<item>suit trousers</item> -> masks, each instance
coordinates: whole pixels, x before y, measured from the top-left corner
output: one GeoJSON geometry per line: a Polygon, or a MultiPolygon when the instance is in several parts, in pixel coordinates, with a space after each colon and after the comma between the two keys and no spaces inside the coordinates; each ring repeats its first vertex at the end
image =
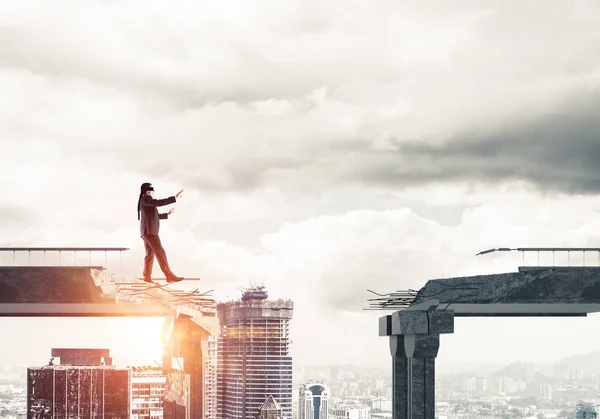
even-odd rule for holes
{"type": "Polygon", "coordinates": [[[151,278],[154,260],[156,258],[162,271],[168,279],[174,275],[170,269],[165,251],[158,235],[148,234],[141,237],[143,238],[146,253],[144,263],[143,278],[151,278]]]}

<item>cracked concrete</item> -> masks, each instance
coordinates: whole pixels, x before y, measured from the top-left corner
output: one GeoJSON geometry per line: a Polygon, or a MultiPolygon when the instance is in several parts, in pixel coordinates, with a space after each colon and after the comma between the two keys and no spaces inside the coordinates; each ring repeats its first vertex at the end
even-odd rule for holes
{"type": "Polygon", "coordinates": [[[62,267],[0,267],[0,303],[89,303],[112,302],[103,297],[101,288],[95,285],[90,272],[90,268],[62,267]]]}
{"type": "Polygon", "coordinates": [[[439,300],[440,304],[460,303],[465,304],[482,304],[505,303],[528,304],[600,304],[600,269],[583,269],[571,270],[562,268],[542,271],[505,273],[429,280],[419,291],[411,306],[433,299],[439,300]]]}
{"type": "Polygon", "coordinates": [[[149,300],[141,301],[131,298],[127,299],[117,298],[118,286],[114,284],[114,277],[100,268],[68,266],[38,266],[28,267],[22,266],[10,267],[2,266],[0,270],[0,316],[11,317],[58,317],[69,316],[73,317],[94,316],[166,316],[170,309],[149,300]],[[112,286],[109,280],[113,280],[112,286]]]}

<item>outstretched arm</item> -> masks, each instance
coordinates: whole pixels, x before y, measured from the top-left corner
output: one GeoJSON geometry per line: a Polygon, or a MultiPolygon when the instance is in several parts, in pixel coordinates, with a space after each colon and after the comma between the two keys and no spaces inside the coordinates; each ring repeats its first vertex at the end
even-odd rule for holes
{"type": "Polygon", "coordinates": [[[140,204],[141,206],[152,207],[159,207],[174,203],[176,202],[176,200],[175,196],[167,197],[169,198],[159,199],[154,199],[151,197],[147,195],[146,195],[142,197],[140,204]]]}
{"type": "Polygon", "coordinates": [[[168,217],[171,213],[175,211],[175,208],[171,208],[167,213],[163,213],[159,214],[159,219],[168,219],[168,217]]]}

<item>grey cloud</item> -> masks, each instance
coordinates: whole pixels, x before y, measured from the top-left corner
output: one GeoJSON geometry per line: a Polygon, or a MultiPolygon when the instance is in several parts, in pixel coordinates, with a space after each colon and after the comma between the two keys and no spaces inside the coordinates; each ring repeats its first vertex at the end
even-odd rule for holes
{"type": "MultiPolygon", "coordinates": [[[[416,68],[395,55],[404,48],[403,39],[412,39],[410,31],[395,33],[398,21],[385,19],[365,33],[366,43],[340,49],[340,56],[329,50],[348,40],[353,31],[340,21],[362,22],[361,9],[342,8],[349,16],[338,21],[327,18],[336,14],[335,8],[299,5],[297,11],[284,16],[259,16],[268,22],[253,22],[266,32],[254,33],[246,39],[219,22],[199,31],[192,26],[181,29],[171,14],[177,9],[168,7],[164,18],[156,22],[159,30],[152,35],[136,27],[105,26],[89,19],[94,14],[86,13],[72,15],[75,37],[61,30],[61,23],[42,17],[22,25],[0,25],[0,66],[56,78],[82,79],[141,97],[156,96],[172,105],[175,116],[180,116],[182,108],[198,108],[205,104],[230,100],[243,104],[263,98],[298,98],[319,87],[328,86],[338,102],[362,108],[385,106],[397,99],[411,103],[420,115],[432,105],[432,124],[447,111],[454,111],[453,97],[483,103],[490,93],[529,81],[533,83],[550,74],[555,79],[579,76],[597,67],[597,58],[592,52],[599,42],[595,23],[572,19],[570,4],[554,8],[542,16],[536,13],[513,19],[515,9],[524,7],[522,2],[484,3],[470,1],[428,5],[417,3],[397,9],[392,4],[384,17],[414,15],[416,21],[455,25],[470,36],[457,36],[456,45],[432,45],[453,52],[447,62],[440,58],[440,66],[415,58],[416,68]],[[484,13],[487,17],[477,25],[453,19],[468,9],[484,13]],[[372,46],[391,35],[397,35],[397,41],[382,45],[381,53],[371,54],[372,46]],[[388,84],[378,82],[372,71],[390,76],[388,84]],[[252,41],[268,33],[273,44],[252,41]],[[107,30],[100,38],[87,24],[107,30]],[[297,57],[286,54],[297,43],[297,57]],[[207,47],[219,53],[202,55],[207,47]],[[336,91],[336,86],[346,87],[346,93],[336,91]],[[443,87],[462,86],[445,92],[443,87]],[[435,107],[441,101],[448,106],[435,107]]],[[[114,155],[115,144],[92,139],[69,146],[75,150],[105,156],[113,163],[144,175],[152,173],[209,191],[237,190],[246,191],[268,184],[289,190],[296,188],[313,191],[347,183],[397,187],[434,182],[528,180],[542,188],[570,192],[595,192],[599,174],[597,168],[599,126],[595,113],[598,95],[592,92],[585,103],[566,103],[563,112],[523,124],[486,133],[464,131],[440,146],[436,138],[420,138],[418,142],[390,141],[390,150],[374,150],[370,140],[385,131],[405,135],[400,123],[381,126],[379,120],[366,121],[353,137],[341,139],[318,130],[300,131],[307,126],[328,124],[326,118],[296,109],[299,122],[285,135],[277,127],[246,136],[253,128],[245,117],[231,122],[240,124],[240,131],[225,136],[218,125],[207,131],[206,118],[159,144],[150,138],[147,145],[139,138],[155,136],[154,115],[141,108],[140,126],[147,122],[149,131],[134,131],[131,139],[119,145],[119,155],[114,155]],[[221,153],[194,156],[194,149],[205,151],[219,142],[226,144],[221,153]],[[273,149],[264,139],[285,136],[273,149]],[[210,134],[210,140],[192,145],[192,138],[210,134]],[[321,135],[319,145],[310,136],[321,135]],[[241,147],[253,141],[257,147],[241,147]]],[[[464,126],[478,117],[467,112],[452,114],[464,126]]],[[[419,118],[408,116],[405,123],[418,132],[419,118]]],[[[505,98],[491,97],[489,102],[515,101],[508,92],[505,98]]],[[[168,127],[167,134],[189,121],[185,118],[168,127]]],[[[152,22],[153,14],[145,9],[141,22],[152,22]]],[[[529,2],[525,9],[535,11],[536,2],[529,2]]],[[[543,94],[553,90],[553,85],[543,89],[543,94]]]]}
{"type": "Polygon", "coordinates": [[[284,169],[282,170],[297,169],[303,165],[299,162],[295,162],[291,159],[287,158],[261,159],[255,159],[249,158],[231,165],[227,169],[234,186],[239,189],[253,188],[261,184],[261,176],[263,172],[263,168],[267,167],[271,169],[284,169]]]}
{"type": "Polygon", "coordinates": [[[526,181],[544,191],[574,194],[585,193],[596,193],[600,191],[600,121],[597,110],[600,94],[591,91],[584,98],[567,100],[557,109],[543,116],[524,118],[525,122],[514,123],[508,120],[501,127],[464,131],[441,144],[437,138],[424,138],[412,141],[390,139],[386,150],[375,149],[370,140],[351,138],[345,140],[329,139],[320,146],[288,149],[284,147],[266,152],[261,149],[259,140],[255,149],[250,147],[229,162],[220,166],[222,174],[214,175],[191,160],[179,161],[173,159],[143,163],[145,171],[159,173],[168,178],[211,192],[238,190],[247,191],[269,184],[288,189],[321,190],[335,185],[356,184],[369,186],[398,187],[436,183],[464,182],[495,184],[510,181],[526,181]]]}
{"type": "Polygon", "coordinates": [[[293,177],[302,176],[302,170],[314,162],[310,159],[293,158],[284,156],[271,158],[248,155],[235,160],[223,166],[223,176],[215,176],[202,167],[193,167],[191,163],[163,162],[156,166],[146,166],[147,172],[152,168],[156,173],[161,173],[164,178],[175,181],[200,189],[206,192],[217,193],[235,191],[250,191],[271,183],[267,176],[279,177],[283,173],[294,173],[293,177]]]}
{"type": "MultiPolygon", "coordinates": [[[[597,112],[598,94],[590,94],[586,99],[565,104],[561,109],[542,118],[531,117],[528,122],[512,125],[509,121],[501,127],[486,133],[476,132],[464,132],[441,144],[434,137],[417,141],[389,141],[391,150],[375,150],[368,141],[349,140],[323,146],[318,154],[296,166],[300,174],[314,180],[313,188],[325,187],[332,184],[353,183],[394,187],[452,182],[497,183],[509,181],[527,181],[542,190],[569,193],[596,193],[600,191],[600,120],[597,112]]],[[[265,179],[282,183],[299,174],[286,172],[283,167],[267,160],[255,160],[251,163],[240,161],[229,168],[238,180],[234,186],[255,187],[265,179]]]]}
{"type": "Polygon", "coordinates": [[[415,142],[396,142],[396,152],[371,153],[369,162],[363,165],[353,174],[347,174],[356,181],[389,185],[424,184],[430,182],[477,181],[494,183],[510,180],[522,180],[530,182],[541,189],[569,193],[596,193],[600,191],[600,122],[597,109],[600,98],[595,92],[582,100],[578,100],[543,118],[514,126],[509,123],[495,132],[484,134],[468,132],[440,145],[435,145],[423,141],[415,142]]]}
{"type": "MultiPolygon", "coordinates": [[[[33,29],[0,25],[0,67],[7,68],[57,80],[81,80],[136,96],[141,100],[152,98],[166,101],[176,109],[193,109],[212,104],[232,101],[243,105],[274,97],[291,100],[300,98],[325,84],[335,84],[335,76],[327,77],[322,74],[302,74],[295,63],[279,63],[275,65],[258,52],[245,47],[227,44],[223,45],[242,65],[234,71],[224,70],[207,78],[201,75],[201,68],[194,68],[190,62],[181,62],[175,73],[161,70],[161,66],[155,64],[139,65],[145,61],[168,60],[156,55],[148,55],[137,45],[127,45],[119,54],[126,53],[128,62],[120,62],[119,58],[103,55],[99,52],[92,56],[74,48],[86,48],[82,44],[63,45],[61,49],[52,49],[42,37],[36,35],[33,29]]],[[[207,41],[198,39],[199,45],[207,41]]]]}

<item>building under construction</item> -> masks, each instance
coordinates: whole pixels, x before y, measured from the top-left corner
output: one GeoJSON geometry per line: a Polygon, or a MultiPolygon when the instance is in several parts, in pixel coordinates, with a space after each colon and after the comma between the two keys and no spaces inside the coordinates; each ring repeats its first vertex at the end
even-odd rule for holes
{"type": "Polygon", "coordinates": [[[255,287],[244,291],[241,300],[222,303],[217,306],[220,327],[217,395],[218,417],[222,419],[255,419],[266,399],[270,396],[281,406],[283,419],[292,419],[292,359],[289,353],[289,323],[292,317],[293,305],[292,300],[268,300],[268,295],[264,287],[255,287]]]}

